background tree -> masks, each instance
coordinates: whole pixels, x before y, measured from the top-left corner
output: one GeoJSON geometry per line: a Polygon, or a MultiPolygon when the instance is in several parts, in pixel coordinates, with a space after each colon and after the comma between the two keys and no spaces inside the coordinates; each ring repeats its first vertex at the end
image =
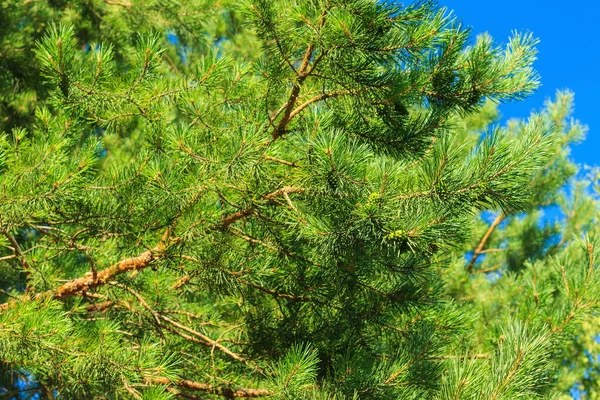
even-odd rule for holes
{"type": "Polygon", "coordinates": [[[567,195],[558,192],[576,171],[568,159],[568,146],[583,135],[581,125],[567,121],[572,96],[564,92],[542,113],[504,128],[488,128],[496,113],[486,100],[519,100],[538,86],[533,64],[535,39],[517,33],[505,47],[496,47],[487,35],[470,42],[468,31],[429,1],[406,7],[366,0],[189,2],[184,5],[167,2],[8,3],[0,59],[5,67],[2,96],[4,134],[0,142],[0,263],[0,360],[9,380],[20,374],[33,384],[29,392],[51,398],[215,398],[266,397],[286,399],[494,398],[541,397],[565,392],[588,368],[577,360],[586,339],[569,346],[598,302],[598,243],[593,229],[598,207],[582,182],[567,195]],[[568,217],[564,225],[539,223],[539,207],[560,203],[568,217]],[[486,209],[498,215],[489,228],[478,219],[486,209]],[[565,362],[576,362],[570,374],[558,374],[565,362]],[[32,75],[19,75],[25,64],[32,75]]]}

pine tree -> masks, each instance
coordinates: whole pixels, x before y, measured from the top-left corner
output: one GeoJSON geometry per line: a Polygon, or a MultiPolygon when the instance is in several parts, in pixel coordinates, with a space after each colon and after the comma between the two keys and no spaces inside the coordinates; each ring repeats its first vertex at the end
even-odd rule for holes
{"type": "Polygon", "coordinates": [[[497,127],[496,103],[525,98],[540,84],[533,68],[536,40],[529,34],[515,33],[506,46],[496,45],[488,35],[473,37],[454,17],[430,1],[407,6],[371,0],[171,1],[6,1],[1,19],[0,142],[0,343],[1,395],[73,399],[266,398],[277,399],[506,399],[564,396],[575,383],[594,393],[590,368],[600,368],[585,352],[593,349],[594,319],[600,297],[597,179],[593,170],[583,180],[569,157],[569,146],[582,139],[585,127],[570,119],[573,95],[565,91],[528,119],[497,127]],[[542,217],[548,207],[558,207],[566,217],[559,222],[542,217]]]}

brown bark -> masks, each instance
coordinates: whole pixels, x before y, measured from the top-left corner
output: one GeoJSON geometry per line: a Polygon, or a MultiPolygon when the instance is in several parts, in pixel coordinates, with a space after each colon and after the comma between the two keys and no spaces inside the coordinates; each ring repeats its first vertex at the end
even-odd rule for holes
{"type": "Polygon", "coordinates": [[[247,216],[251,215],[254,211],[253,207],[246,209],[235,213],[223,218],[219,226],[221,229],[225,229],[235,222],[246,217],[247,216]]]}
{"type": "MultiPolygon", "coordinates": [[[[53,298],[58,299],[72,296],[105,284],[113,279],[117,276],[130,271],[137,270],[141,270],[149,266],[151,262],[157,258],[157,249],[153,249],[142,253],[138,256],[129,258],[122,260],[110,267],[98,272],[96,276],[90,275],[74,279],[62,285],[53,291],[53,298]]],[[[37,295],[39,296],[44,294],[37,295]]]]}
{"type": "Polygon", "coordinates": [[[473,268],[479,256],[484,253],[484,248],[491,235],[499,224],[502,223],[507,216],[503,213],[500,213],[492,223],[489,228],[484,235],[477,247],[474,251],[473,255],[467,267],[467,271],[470,273],[473,272],[473,268]]]}
{"type": "Polygon", "coordinates": [[[234,398],[238,397],[245,398],[252,398],[270,396],[274,394],[274,392],[269,390],[263,389],[233,388],[223,387],[219,387],[184,379],[173,381],[165,377],[151,378],[148,383],[163,385],[174,385],[183,389],[193,390],[223,396],[227,398],[234,398]]]}
{"type": "MultiPolygon", "coordinates": [[[[84,277],[76,278],[67,282],[55,289],[39,293],[35,296],[35,300],[39,300],[50,297],[54,299],[61,299],[81,294],[89,290],[106,284],[117,276],[130,271],[141,270],[147,267],[156,259],[160,256],[162,245],[142,253],[138,256],[127,258],[118,262],[110,267],[99,271],[95,275],[90,273],[84,277]]],[[[7,309],[14,301],[0,304],[0,311],[7,309]]]]}

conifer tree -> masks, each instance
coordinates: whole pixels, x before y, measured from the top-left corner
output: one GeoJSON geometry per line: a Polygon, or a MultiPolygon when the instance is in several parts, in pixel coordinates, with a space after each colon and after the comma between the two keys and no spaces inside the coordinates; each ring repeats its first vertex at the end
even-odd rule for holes
{"type": "Polygon", "coordinates": [[[583,137],[584,127],[570,119],[573,95],[565,91],[528,119],[497,127],[495,103],[523,99],[539,85],[533,66],[536,39],[516,32],[506,45],[496,45],[487,34],[474,38],[454,17],[430,1],[408,5],[367,0],[127,1],[22,2],[9,0],[3,6],[0,49],[0,279],[0,394],[17,398],[183,399],[507,399],[564,396],[576,382],[592,394],[596,384],[586,376],[598,365],[580,358],[592,348],[593,320],[600,300],[597,178],[576,179],[577,168],[569,159],[569,146],[583,137]],[[560,223],[542,218],[547,207],[558,207],[566,217],[560,223]]]}

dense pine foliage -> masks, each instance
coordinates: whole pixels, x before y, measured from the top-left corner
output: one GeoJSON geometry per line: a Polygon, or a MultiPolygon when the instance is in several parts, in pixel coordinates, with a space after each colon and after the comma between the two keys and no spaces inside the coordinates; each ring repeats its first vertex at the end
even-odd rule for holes
{"type": "Polygon", "coordinates": [[[569,159],[569,146],[582,139],[586,129],[571,117],[573,94],[562,91],[529,119],[498,126],[497,103],[522,99],[540,84],[533,68],[536,40],[529,34],[515,33],[504,46],[485,35],[475,37],[446,11],[430,1],[409,5],[371,0],[195,0],[186,2],[126,0],[28,1],[6,0],[0,12],[0,153],[0,393],[8,398],[115,399],[228,399],[250,397],[281,399],[473,399],[566,398],[574,383],[595,396],[596,313],[600,300],[597,171],[579,170],[569,159]]]}

